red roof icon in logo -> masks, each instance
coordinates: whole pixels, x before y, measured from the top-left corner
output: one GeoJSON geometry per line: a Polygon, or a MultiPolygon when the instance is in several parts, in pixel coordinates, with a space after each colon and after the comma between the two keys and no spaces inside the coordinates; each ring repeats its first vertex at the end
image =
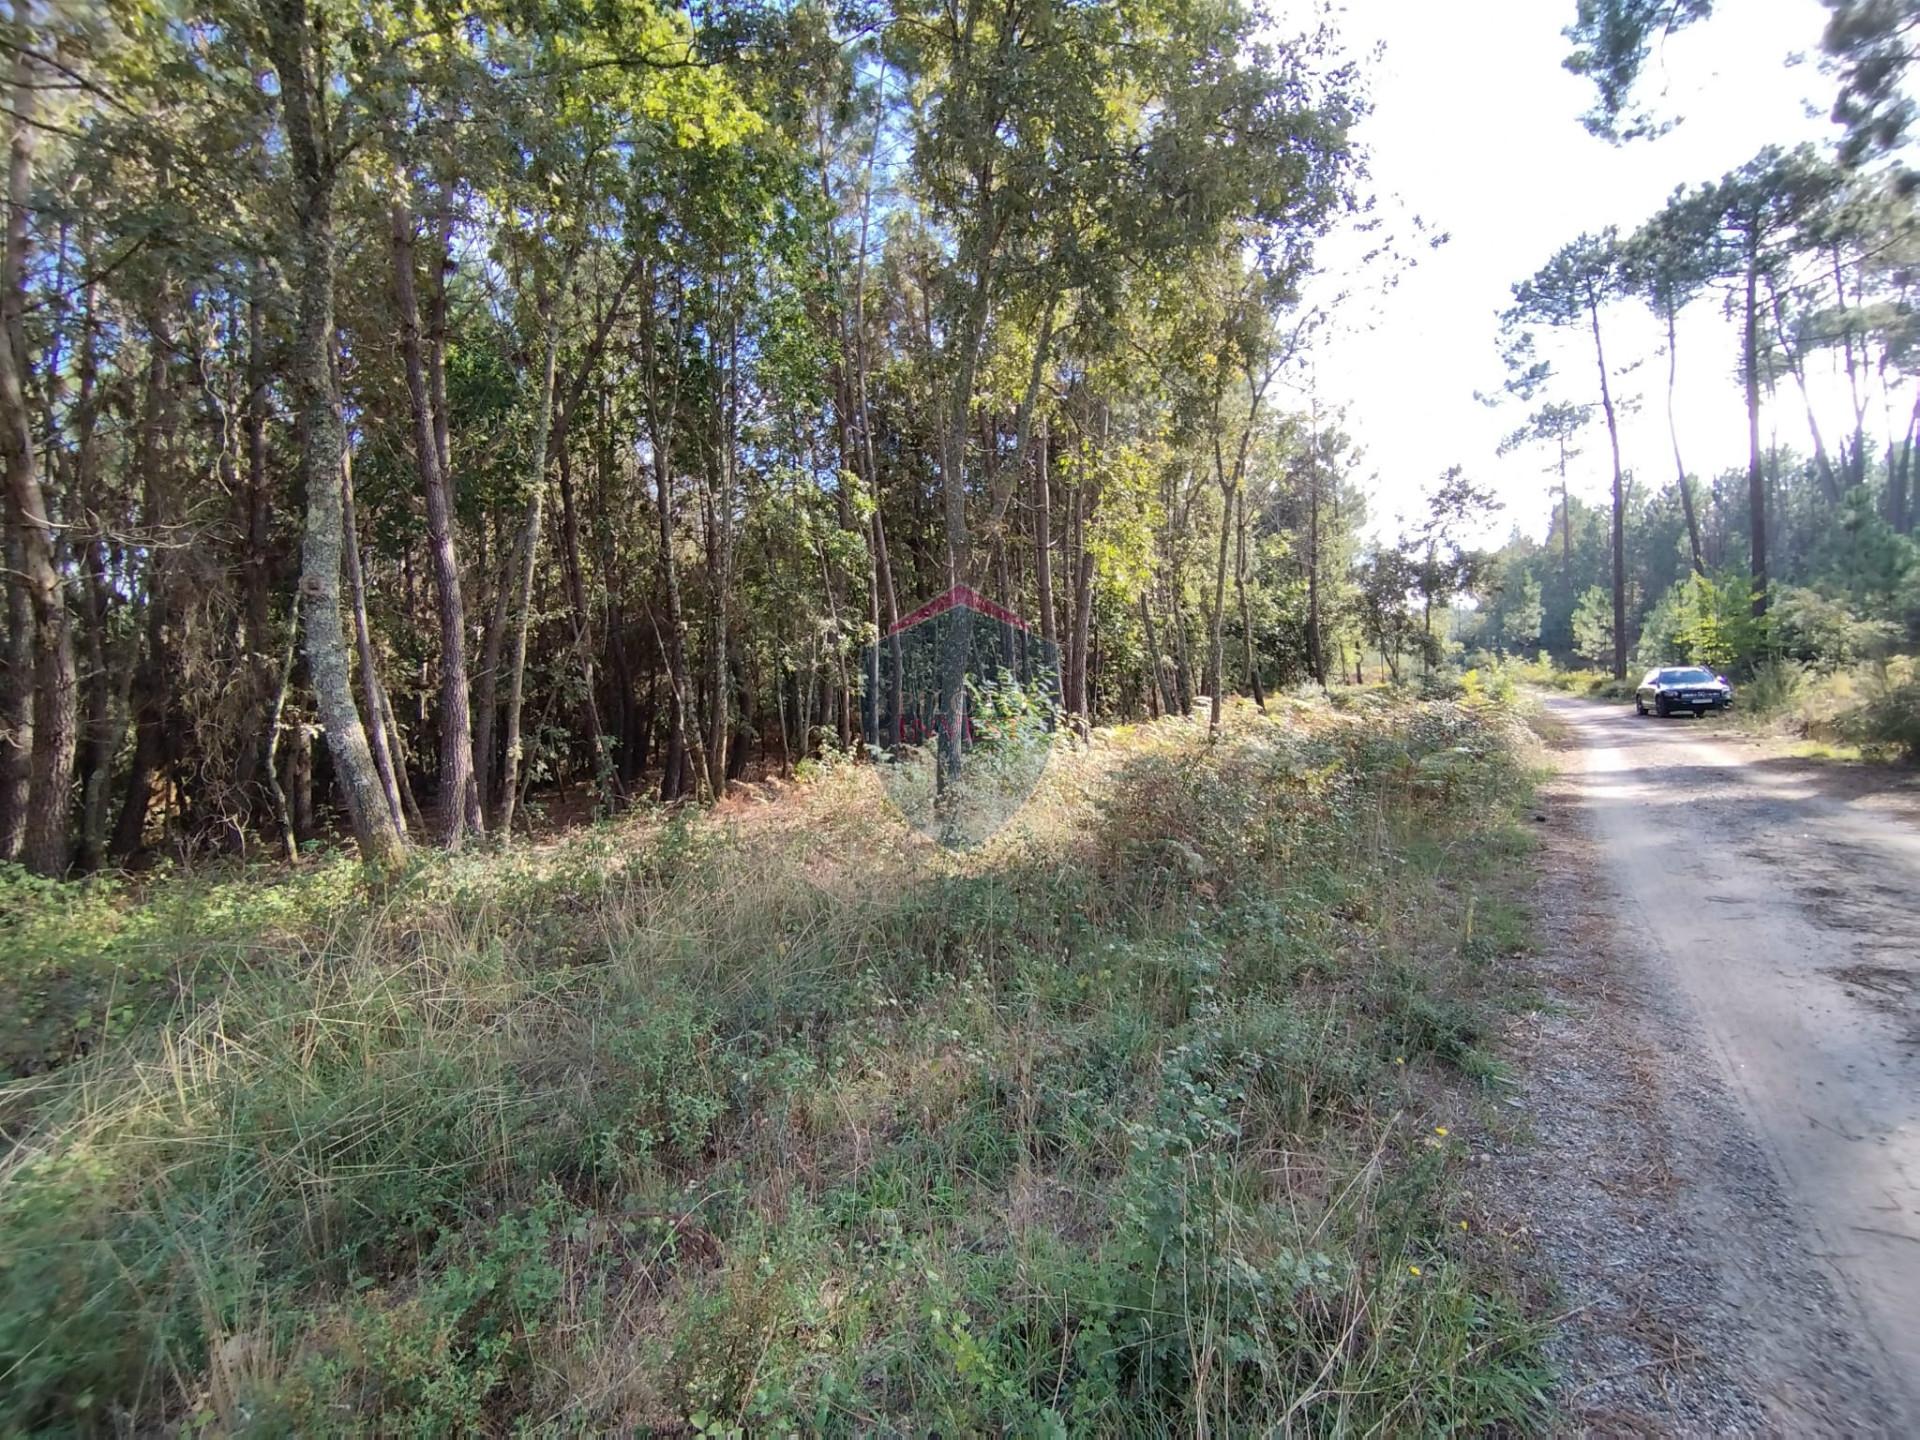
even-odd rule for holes
{"type": "Polygon", "coordinates": [[[952,609],[963,607],[1026,632],[1029,627],[1014,613],[980,595],[968,586],[958,583],[947,591],[922,605],[890,627],[887,634],[896,634],[922,621],[952,609]]]}

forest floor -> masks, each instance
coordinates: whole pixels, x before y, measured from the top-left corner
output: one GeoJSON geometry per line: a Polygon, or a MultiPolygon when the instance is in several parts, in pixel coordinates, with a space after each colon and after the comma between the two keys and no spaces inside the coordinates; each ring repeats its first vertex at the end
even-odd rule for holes
{"type": "Polygon", "coordinates": [[[1549,1348],[1562,1376],[1560,1403],[1570,1423],[1602,1432],[1912,1434],[1920,1430],[1912,1385],[1920,1370],[1920,905],[1920,840],[1909,790],[1888,770],[1797,759],[1684,720],[1636,719],[1628,706],[1546,701],[1559,772],[1541,794],[1540,949],[1521,963],[1545,1003],[1510,1023],[1506,1041],[1521,1080],[1513,1133],[1491,1161],[1505,1205],[1532,1230],[1538,1263],[1562,1281],[1570,1315],[1549,1348]]]}
{"type": "Polygon", "coordinates": [[[920,840],[887,805],[870,766],[814,765],[792,785],[754,787],[715,815],[637,813],[503,852],[431,855],[385,890],[340,856],[279,868],[179,870],[58,887],[0,873],[0,1382],[0,1433],[158,1430],[1046,1434],[1532,1431],[1550,1423],[1545,1345],[1556,1301],[1497,1208],[1490,1160],[1515,1093],[1501,1036],[1538,1002],[1518,967],[1529,942],[1531,739],[1508,708],[1361,695],[1235,707],[1216,745],[1197,721],[1172,720],[1061,744],[1031,804],[988,844],[957,854],[920,840]]]}

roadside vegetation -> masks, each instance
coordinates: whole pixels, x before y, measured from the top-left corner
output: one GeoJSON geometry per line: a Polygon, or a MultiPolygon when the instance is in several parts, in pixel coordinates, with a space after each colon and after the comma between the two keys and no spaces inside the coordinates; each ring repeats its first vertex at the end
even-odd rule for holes
{"type": "Polygon", "coordinates": [[[1495,961],[1525,939],[1501,888],[1523,854],[1524,733],[1505,706],[1362,695],[1231,708],[1217,744],[1198,717],[1106,731],[1062,751],[1020,823],[964,856],[919,842],[879,801],[871,767],[824,762],[777,800],[742,797],[720,813],[631,816],[509,854],[436,855],[385,888],[343,856],[269,876],[221,869],[41,890],[11,871],[1,939],[10,1078],[0,1096],[0,1430],[51,1432],[188,1426],[429,1434],[477,1428],[752,1433],[1442,1432],[1535,1427],[1543,1421],[1539,1333],[1463,1187],[1475,1096],[1501,1073],[1487,1041],[1504,994],[1495,961]]]}
{"type": "MultiPolygon", "coordinates": [[[[1768,657],[1748,667],[1736,690],[1736,706],[1714,722],[1746,732],[1803,743],[1809,756],[1908,763],[1920,758],[1920,677],[1913,657],[1897,655],[1840,667],[1824,667],[1784,657],[1768,657]]],[[[1559,667],[1549,657],[1531,662],[1487,660],[1483,669],[1468,671],[1481,686],[1528,685],[1591,698],[1631,702],[1639,677],[1620,683],[1604,670],[1559,667]]]]}

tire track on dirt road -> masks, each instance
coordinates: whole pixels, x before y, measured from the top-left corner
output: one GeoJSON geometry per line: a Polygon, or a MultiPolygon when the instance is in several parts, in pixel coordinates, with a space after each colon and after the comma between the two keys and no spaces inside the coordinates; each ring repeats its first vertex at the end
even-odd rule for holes
{"type": "Polygon", "coordinates": [[[1693,721],[1636,719],[1630,709],[1554,698],[1546,706],[1563,731],[1562,774],[1546,794],[1553,830],[1543,855],[1539,975],[1551,1005],[1517,1028],[1535,1144],[1499,1156],[1500,1188],[1533,1221],[1545,1263],[1559,1275],[1576,1312],[1563,1342],[1570,1417],[1596,1429],[1920,1435],[1920,1032],[1920,830],[1827,791],[1816,772],[1723,743],[1693,721]]]}

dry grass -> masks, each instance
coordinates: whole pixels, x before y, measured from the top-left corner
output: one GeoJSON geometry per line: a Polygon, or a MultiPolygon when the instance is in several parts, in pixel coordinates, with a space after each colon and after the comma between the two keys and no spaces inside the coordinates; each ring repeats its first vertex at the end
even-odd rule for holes
{"type": "Polygon", "coordinates": [[[502,854],[440,858],[386,894],[316,872],[249,932],[242,912],[214,939],[124,912],[86,925],[148,934],[160,1001],[1,1091],[0,1429],[175,1425],[436,1431],[527,1425],[577,1429],[1076,1431],[1430,1429],[1520,1422],[1541,1403],[1531,1329],[1453,1226],[1456,1091],[1494,1070],[1478,1042],[1499,987],[1488,957],[1521,941],[1517,920],[1478,880],[1513,859],[1519,735],[1504,711],[1368,698],[1347,709],[1283,700],[1267,718],[1241,708],[1217,747],[1196,722],[1173,721],[1063,746],[1029,807],[985,845],[957,854],[927,843],[884,805],[871,770],[830,764],[776,797],[747,794],[713,817],[645,815],[502,854]]]}

